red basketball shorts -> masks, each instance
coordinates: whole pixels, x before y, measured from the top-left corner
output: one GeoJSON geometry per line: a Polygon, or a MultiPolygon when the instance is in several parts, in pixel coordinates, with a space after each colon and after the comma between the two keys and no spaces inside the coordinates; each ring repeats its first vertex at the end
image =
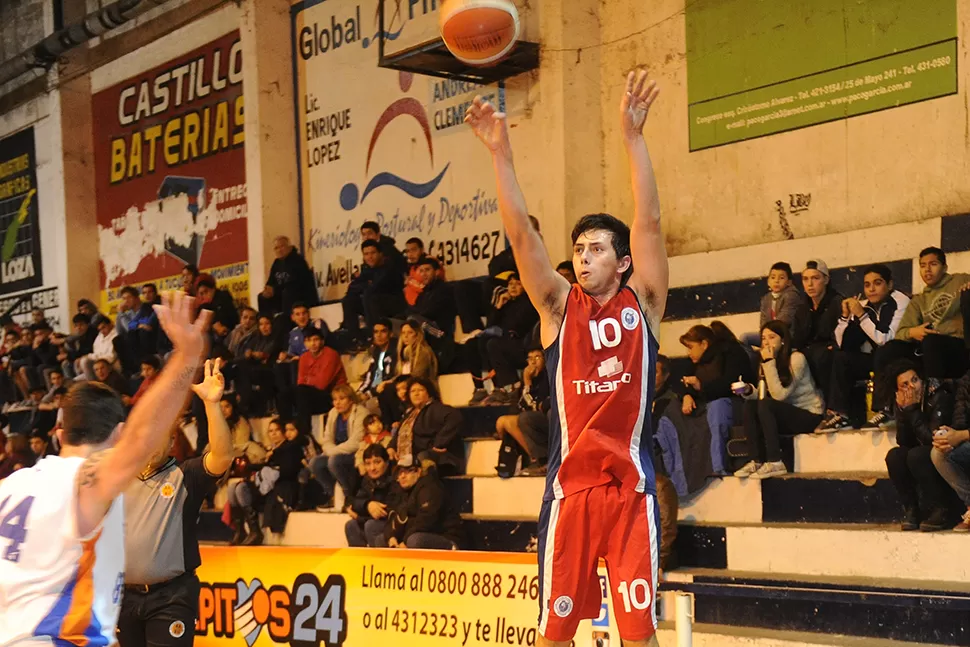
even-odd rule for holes
{"type": "Polygon", "coordinates": [[[599,617],[602,601],[600,583],[597,571],[600,558],[605,558],[614,612],[620,637],[626,640],[647,640],[656,632],[655,600],[659,554],[659,512],[654,495],[638,493],[612,484],[588,489],[562,499],[543,502],[540,516],[538,545],[539,573],[540,633],[551,641],[567,641],[572,639],[581,620],[599,617]]]}

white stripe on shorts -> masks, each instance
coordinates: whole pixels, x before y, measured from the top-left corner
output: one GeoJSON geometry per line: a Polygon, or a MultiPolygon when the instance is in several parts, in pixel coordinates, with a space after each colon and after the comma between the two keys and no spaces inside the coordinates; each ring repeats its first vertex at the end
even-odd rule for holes
{"type": "Polygon", "coordinates": [[[655,514],[656,500],[654,496],[650,494],[646,494],[646,510],[649,532],[652,585],[652,592],[651,617],[653,628],[656,629],[657,625],[657,618],[656,613],[657,605],[658,577],[659,545],[659,536],[657,527],[655,514]]]}
{"type": "Polygon", "coordinates": [[[556,499],[550,502],[550,513],[545,540],[545,549],[543,557],[543,574],[542,589],[543,595],[540,601],[541,617],[540,615],[539,633],[545,636],[551,607],[550,602],[552,593],[553,569],[556,533],[561,500],[556,499]]]}

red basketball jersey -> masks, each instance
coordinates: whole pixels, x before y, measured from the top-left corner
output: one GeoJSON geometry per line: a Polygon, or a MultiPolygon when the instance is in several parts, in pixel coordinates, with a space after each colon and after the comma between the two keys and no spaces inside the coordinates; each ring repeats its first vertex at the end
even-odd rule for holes
{"type": "Polygon", "coordinates": [[[602,307],[575,284],[569,293],[558,339],[545,352],[551,384],[550,440],[546,500],[559,499],[582,490],[617,481],[625,488],[655,494],[655,476],[652,459],[651,403],[653,396],[658,345],[646,322],[635,293],[627,286],[602,307]]]}

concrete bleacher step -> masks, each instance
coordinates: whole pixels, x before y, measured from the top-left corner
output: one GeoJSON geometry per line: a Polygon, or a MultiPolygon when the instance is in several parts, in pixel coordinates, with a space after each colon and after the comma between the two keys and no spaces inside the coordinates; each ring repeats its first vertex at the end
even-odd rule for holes
{"type": "Polygon", "coordinates": [[[970,608],[970,595],[964,585],[869,577],[802,576],[798,575],[700,569],[681,569],[670,573],[661,585],[661,598],[668,604],[672,591],[684,591],[694,596],[694,617],[697,622],[742,630],[749,628],[805,632],[814,634],[854,636],[859,639],[912,641],[922,644],[966,645],[965,618],[970,608]]]}
{"type": "Polygon", "coordinates": [[[872,472],[886,474],[885,457],[891,447],[895,447],[895,431],[884,431],[870,429],[845,431],[829,434],[804,434],[794,437],[795,453],[795,473],[805,473],[872,472]]]}

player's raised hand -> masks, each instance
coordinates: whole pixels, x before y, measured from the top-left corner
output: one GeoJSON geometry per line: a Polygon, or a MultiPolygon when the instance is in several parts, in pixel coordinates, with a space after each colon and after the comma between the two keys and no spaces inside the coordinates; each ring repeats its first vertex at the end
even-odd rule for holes
{"type": "Polygon", "coordinates": [[[221,372],[221,360],[216,359],[214,360],[206,360],[204,365],[203,380],[201,383],[192,385],[192,389],[204,402],[217,403],[221,400],[224,391],[225,383],[224,377],[221,372]]]}
{"type": "Polygon", "coordinates": [[[642,69],[638,71],[631,71],[628,75],[620,108],[623,133],[626,138],[631,139],[640,136],[650,109],[660,92],[655,81],[647,81],[648,75],[646,70],[642,69]]]}
{"type": "Polygon", "coordinates": [[[505,113],[498,112],[492,104],[482,100],[481,96],[476,96],[472,104],[466,111],[464,122],[470,126],[478,138],[493,152],[510,149],[508,135],[506,117],[505,113]]]}
{"type": "Polygon", "coordinates": [[[201,356],[206,344],[206,333],[212,314],[210,310],[203,310],[194,318],[194,299],[180,291],[174,291],[163,294],[162,304],[153,306],[162,328],[172,343],[175,350],[192,357],[201,356]]]}

